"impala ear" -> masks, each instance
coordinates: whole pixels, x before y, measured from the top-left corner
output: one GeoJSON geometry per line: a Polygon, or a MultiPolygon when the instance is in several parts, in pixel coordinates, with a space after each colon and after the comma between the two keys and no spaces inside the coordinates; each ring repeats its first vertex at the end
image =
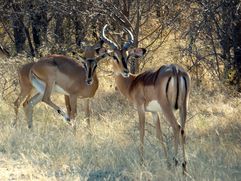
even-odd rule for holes
{"type": "Polygon", "coordinates": [[[139,58],[143,56],[144,56],[145,52],[146,54],[146,49],[144,48],[134,48],[136,49],[132,49],[128,51],[130,57],[131,56],[137,58],[139,58]]]}

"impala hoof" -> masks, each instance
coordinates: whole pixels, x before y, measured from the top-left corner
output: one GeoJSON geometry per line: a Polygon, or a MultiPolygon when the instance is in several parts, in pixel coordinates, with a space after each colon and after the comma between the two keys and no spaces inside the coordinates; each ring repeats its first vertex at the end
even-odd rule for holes
{"type": "Polygon", "coordinates": [[[16,128],[16,121],[12,122],[12,127],[15,128],[16,128]]]}
{"type": "Polygon", "coordinates": [[[64,121],[69,125],[72,126],[72,121],[68,120],[64,121]]]}
{"type": "Polygon", "coordinates": [[[178,166],[178,161],[174,156],[173,158],[175,167],[176,166],[178,166]]]}
{"type": "Polygon", "coordinates": [[[183,175],[186,175],[187,171],[186,165],[187,165],[186,161],[185,160],[182,164],[183,170],[183,175]]]}
{"type": "Polygon", "coordinates": [[[66,123],[70,123],[70,117],[68,115],[64,115],[64,120],[66,123]]]}
{"type": "Polygon", "coordinates": [[[65,117],[63,121],[65,123],[69,125],[73,125],[71,124],[72,120],[71,122],[69,117],[65,117]]]}

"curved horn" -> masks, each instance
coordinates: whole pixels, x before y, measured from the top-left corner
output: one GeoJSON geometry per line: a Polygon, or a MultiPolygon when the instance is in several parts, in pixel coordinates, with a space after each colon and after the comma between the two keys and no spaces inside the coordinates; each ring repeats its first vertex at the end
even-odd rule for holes
{"type": "Polygon", "coordinates": [[[134,44],[134,37],[130,30],[126,28],[124,28],[125,30],[128,34],[128,42],[127,42],[123,45],[123,49],[126,49],[127,50],[130,46],[134,44]]]}
{"type": "Polygon", "coordinates": [[[106,29],[108,25],[106,24],[103,28],[101,33],[101,37],[103,41],[109,45],[110,45],[113,50],[118,49],[117,43],[116,45],[113,41],[112,41],[107,38],[105,34],[106,29]]]}

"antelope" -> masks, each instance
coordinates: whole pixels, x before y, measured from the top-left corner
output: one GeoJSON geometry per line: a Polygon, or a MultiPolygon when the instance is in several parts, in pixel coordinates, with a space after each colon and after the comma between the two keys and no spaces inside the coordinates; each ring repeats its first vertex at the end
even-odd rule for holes
{"type": "Polygon", "coordinates": [[[118,47],[117,44],[106,37],[107,24],[105,25],[102,30],[101,34],[103,41],[111,47],[113,51],[113,58],[112,62],[116,85],[118,89],[130,102],[134,104],[137,109],[139,120],[140,139],[141,143],[140,146],[141,162],[143,162],[144,150],[145,120],[145,112],[151,112],[156,129],[156,136],[160,142],[163,148],[165,157],[168,163],[167,149],[163,139],[158,113],[162,112],[167,120],[170,124],[173,130],[174,136],[174,156],[173,158],[176,166],[178,164],[177,157],[179,141],[182,147],[183,157],[182,168],[183,166],[183,173],[186,173],[186,160],[184,144],[185,142],[185,125],[187,113],[190,87],[190,76],[183,68],[178,65],[172,64],[168,65],[164,65],[155,70],[146,71],[136,75],[130,74],[127,65],[129,58],[134,56],[135,58],[142,57],[146,52],[146,50],[142,48],[137,48],[128,50],[135,40],[130,30],[126,29],[128,36],[128,40],[122,47],[118,47]],[[179,108],[180,122],[178,122],[174,114],[174,110],[178,110],[179,108]]]}
{"type": "Polygon", "coordinates": [[[50,55],[43,57],[37,62],[29,63],[24,65],[19,71],[19,79],[21,91],[20,94],[14,103],[15,109],[16,118],[12,125],[16,125],[17,121],[18,109],[22,101],[26,117],[28,121],[28,128],[32,128],[32,121],[33,107],[38,103],[42,101],[51,107],[64,117],[65,121],[69,124],[71,119],[75,119],[77,110],[77,98],[85,98],[85,112],[87,119],[88,127],[90,127],[90,123],[89,116],[90,116],[89,99],[93,97],[98,87],[98,79],[96,74],[96,70],[97,64],[101,59],[105,57],[105,48],[102,47],[103,42],[101,41],[100,43],[94,46],[89,46],[85,47],[84,57],[80,58],[83,65],[79,64],[69,57],[62,55],[50,55]],[[65,102],[67,110],[67,114],[51,101],[51,94],[54,92],[64,94],[65,98],[65,102]],[[32,95],[35,90],[36,93],[33,97],[32,95]]]}

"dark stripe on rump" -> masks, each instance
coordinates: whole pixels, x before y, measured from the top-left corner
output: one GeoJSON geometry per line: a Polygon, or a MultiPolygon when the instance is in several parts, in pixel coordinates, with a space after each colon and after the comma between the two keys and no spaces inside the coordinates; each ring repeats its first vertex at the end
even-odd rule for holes
{"type": "Polygon", "coordinates": [[[176,97],[175,107],[173,107],[177,110],[178,109],[178,105],[179,91],[179,85],[178,72],[178,68],[175,66],[172,67],[175,78],[176,76],[177,84],[176,88],[177,92],[176,97]]]}
{"type": "Polygon", "coordinates": [[[179,81],[177,76],[177,94],[176,98],[175,109],[177,110],[178,109],[178,105],[179,93],[179,81]]]}
{"type": "Polygon", "coordinates": [[[183,76],[184,81],[185,85],[185,92],[186,90],[185,95],[185,101],[187,97],[187,81],[185,76],[183,76]]]}
{"type": "MultiPolygon", "coordinates": [[[[166,95],[168,95],[168,90],[170,81],[172,77],[169,77],[168,82],[167,80],[166,91],[166,95]]],[[[167,98],[168,98],[168,97],[167,96],[167,98]]]]}
{"type": "Polygon", "coordinates": [[[185,85],[186,92],[187,94],[187,81],[185,76],[183,76],[184,81],[185,85]]]}

